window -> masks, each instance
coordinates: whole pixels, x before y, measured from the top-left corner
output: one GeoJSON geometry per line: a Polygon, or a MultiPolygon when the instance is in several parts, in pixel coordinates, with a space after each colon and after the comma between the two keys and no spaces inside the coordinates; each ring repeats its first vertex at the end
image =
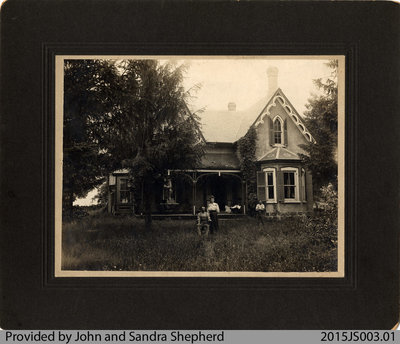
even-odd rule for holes
{"type": "Polygon", "coordinates": [[[282,144],[282,126],[281,122],[279,118],[276,118],[274,121],[273,125],[274,133],[274,143],[277,144],[282,144]]]}
{"type": "Polygon", "coordinates": [[[274,119],[268,117],[269,139],[269,145],[274,147],[278,147],[287,145],[288,143],[287,126],[287,119],[283,120],[279,115],[275,115],[274,119]]]}
{"type": "Polygon", "coordinates": [[[129,189],[128,183],[128,179],[126,178],[121,178],[120,181],[120,203],[130,203],[131,201],[131,193],[129,189]]]}
{"type": "Polygon", "coordinates": [[[287,168],[282,168],[283,180],[283,196],[285,201],[299,201],[299,190],[298,169],[289,167],[287,168]]]}
{"type": "Polygon", "coordinates": [[[295,172],[285,172],[283,173],[284,179],[284,198],[287,199],[295,199],[295,172]]]}
{"type": "Polygon", "coordinates": [[[264,169],[265,174],[266,186],[266,199],[267,203],[275,203],[276,201],[276,173],[274,168],[268,168],[264,169]]]}

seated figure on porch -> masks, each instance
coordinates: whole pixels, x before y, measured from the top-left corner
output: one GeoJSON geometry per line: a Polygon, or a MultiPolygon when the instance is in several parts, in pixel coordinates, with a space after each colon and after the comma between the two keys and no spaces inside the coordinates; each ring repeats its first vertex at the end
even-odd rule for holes
{"type": "Polygon", "coordinates": [[[198,214],[197,221],[197,228],[198,234],[201,236],[203,233],[206,237],[208,235],[209,231],[209,222],[211,221],[209,213],[207,212],[205,207],[203,206],[202,205],[201,210],[198,214]]]}
{"type": "Polygon", "coordinates": [[[240,213],[241,206],[237,204],[231,207],[230,208],[232,212],[236,214],[240,213]]]}

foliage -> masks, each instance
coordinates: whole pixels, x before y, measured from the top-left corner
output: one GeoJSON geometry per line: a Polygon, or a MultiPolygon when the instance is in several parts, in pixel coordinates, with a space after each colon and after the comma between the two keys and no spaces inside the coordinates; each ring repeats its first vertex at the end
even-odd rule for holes
{"type": "Polygon", "coordinates": [[[319,213],[311,218],[303,218],[303,226],[314,233],[314,240],[317,242],[322,242],[331,247],[337,247],[338,237],[338,233],[337,229],[338,225],[338,195],[336,190],[331,183],[326,186],[321,187],[320,192],[321,195],[319,204],[323,206],[319,213]]]}
{"type": "Polygon", "coordinates": [[[330,182],[327,186],[323,186],[321,189],[321,195],[320,199],[324,204],[325,205],[324,209],[326,216],[326,221],[329,223],[333,223],[333,224],[337,223],[338,207],[338,194],[336,190],[330,182]]]}
{"type": "Polygon", "coordinates": [[[338,122],[337,124],[338,105],[337,76],[338,60],[333,60],[326,64],[332,69],[331,76],[325,79],[322,78],[314,80],[316,86],[323,91],[323,95],[315,95],[308,100],[307,109],[304,114],[305,116],[305,124],[312,134],[316,142],[301,146],[306,150],[308,154],[301,157],[308,168],[312,173],[313,177],[314,190],[318,190],[324,185],[331,183],[336,186],[337,184],[337,138],[338,122]]]}
{"type": "Polygon", "coordinates": [[[237,149],[236,153],[240,163],[240,168],[242,172],[243,176],[247,183],[248,187],[248,193],[256,193],[256,159],[255,155],[256,151],[256,144],[257,134],[255,128],[251,127],[243,137],[238,140],[237,145],[237,149]]]}
{"type": "Polygon", "coordinates": [[[93,200],[97,201],[97,204],[102,206],[106,206],[108,201],[108,194],[109,192],[108,187],[109,189],[108,182],[106,181],[98,187],[98,193],[94,196],[93,200]]]}
{"type": "Polygon", "coordinates": [[[109,162],[106,152],[102,150],[99,142],[96,138],[96,134],[99,130],[99,126],[112,109],[113,105],[113,88],[110,86],[116,82],[116,68],[111,62],[96,60],[66,60],[64,68],[64,99],[63,166],[63,188],[64,204],[72,213],[72,204],[76,197],[84,197],[87,192],[103,182],[109,162]]]}
{"type": "Polygon", "coordinates": [[[62,266],[65,270],[168,271],[273,271],[278,272],[337,271],[337,230],[333,224],[326,224],[322,217],[287,217],[279,221],[267,221],[263,229],[258,228],[255,218],[220,221],[220,230],[216,235],[205,238],[197,235],[193,220],[161,220],[153,222],[153,231],[148,232],[141,221],[132,217],[114,217],[104,215],[87,217],[79,221],[64,223],[63,228],[62,266]]]}
{"type": "Polygon", "coordinates": [[[152,185],[161,180],[166,169],[187,168],[197,163],[203,152],[197,116],[189,113],[186,103],[191,96],[190,92],[186,92],[181,85],[185,66],[176,66],[170,63],[162,64],[155,60],[125,60],[117,62],[109,62],[101,60],[72,60],[66,62],[65,71],[64,146],[64,190],[70,192],[71,208],[73,200],[76,196],[83,196],[88,190],[102,183],[107,172],[124,167],[130,171],[133,191],[143,188],[144,202],[147,224],[151,222],[150,210],[152,185]]]}
{"type": "Polygon", "coordinates": [[[185,66],[175,66],[169,63],[161,64],[155,60],[124,60],[118,66],[121,70],[120,88],[118,100],[118,109],[110,117],[107,123],[107,130],[108,134],[103,137],[104,147],[117,162],[121,162],[122,167],[129,169],[133,182],[133,188],[138,189],[143,188],[144,204],[147,225],[151,222],[150,212],[152,184],[162,181],[166,169],[184,169],[195,165],[199,160],[203,152],[197,117],[189,113],[186,102],[190,96],[181,85],[185,66]]]}

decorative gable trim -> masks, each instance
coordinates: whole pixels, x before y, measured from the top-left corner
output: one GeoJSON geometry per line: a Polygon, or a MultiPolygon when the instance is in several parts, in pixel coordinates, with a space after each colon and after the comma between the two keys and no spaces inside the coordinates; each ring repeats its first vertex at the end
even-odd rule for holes
{"type": "Polygon", "coordinates": [[[307,141],[317,143],[305,126],[296,110],[293,107],[284,95],[282,91],[278,89],[273,96],[257,119],[253,125],[256,127],[264,123],[264,119],[267,114],[270,118],[271,116],[270,110],[274,107],[277,106],[277,102],[279,102],[293,122],[306,139],[307,141]]]}

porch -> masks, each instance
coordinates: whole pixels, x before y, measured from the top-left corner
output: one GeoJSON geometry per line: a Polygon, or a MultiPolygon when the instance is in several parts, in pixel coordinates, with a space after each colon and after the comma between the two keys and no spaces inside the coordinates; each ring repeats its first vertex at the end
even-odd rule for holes
{"type": "MultiPolygon", "coordinates": [[[[160,214],[152,214],[152,219],[155,220],[163,220],[167,219],[176,220],[195,220],[197,219],[197,215],[191,214],[162,214],[158,213],[160,214]]],[[[248,215],[242,214],[236,214],[220,213],[218,217],[219,220],[231,220],[243,218],[247,216],[248,215]]],[[[140,215],[137,217],[141,218],[144,218],[144,215],[140,215]]]]}
{"type": "Polygon", "coordinates": [[[213,195],[220,208],[220,216],[225,216],[230,217],[235,215],[246,214],[247,203],[246,190],[247,185],[243,179],[240,170],[223,170],[200,169],[196,170],[168,170],[166,180],[163,191],[163,197],[160,206],[160,214],[188,214],[195,215],[203,206],[207,207],[210,197],[213,195]]]}
{"type": "MultiPolygon", "coordinates": [[[[199,169],[195,170],[168,170],[165,178],[163,182],[154,183],[151,198],[151,211],[154,216],[167,217],[194,216],[203,206],[207,207],[211,195],[213,195],[220,208],[220,216],[225,216],[232,218],[236,215],[247,214],[247,186],[242,177],[240,170],[224,170],[199,169]]],[[[109,187],[108,212],[115,214],[134,214],[139,215],[144,212],[143,201],[143,190],[135,195],[131,190],[131,186],[129,176],[124,170],[119,173],[114,173],[109,179],[109,187]]]]}

